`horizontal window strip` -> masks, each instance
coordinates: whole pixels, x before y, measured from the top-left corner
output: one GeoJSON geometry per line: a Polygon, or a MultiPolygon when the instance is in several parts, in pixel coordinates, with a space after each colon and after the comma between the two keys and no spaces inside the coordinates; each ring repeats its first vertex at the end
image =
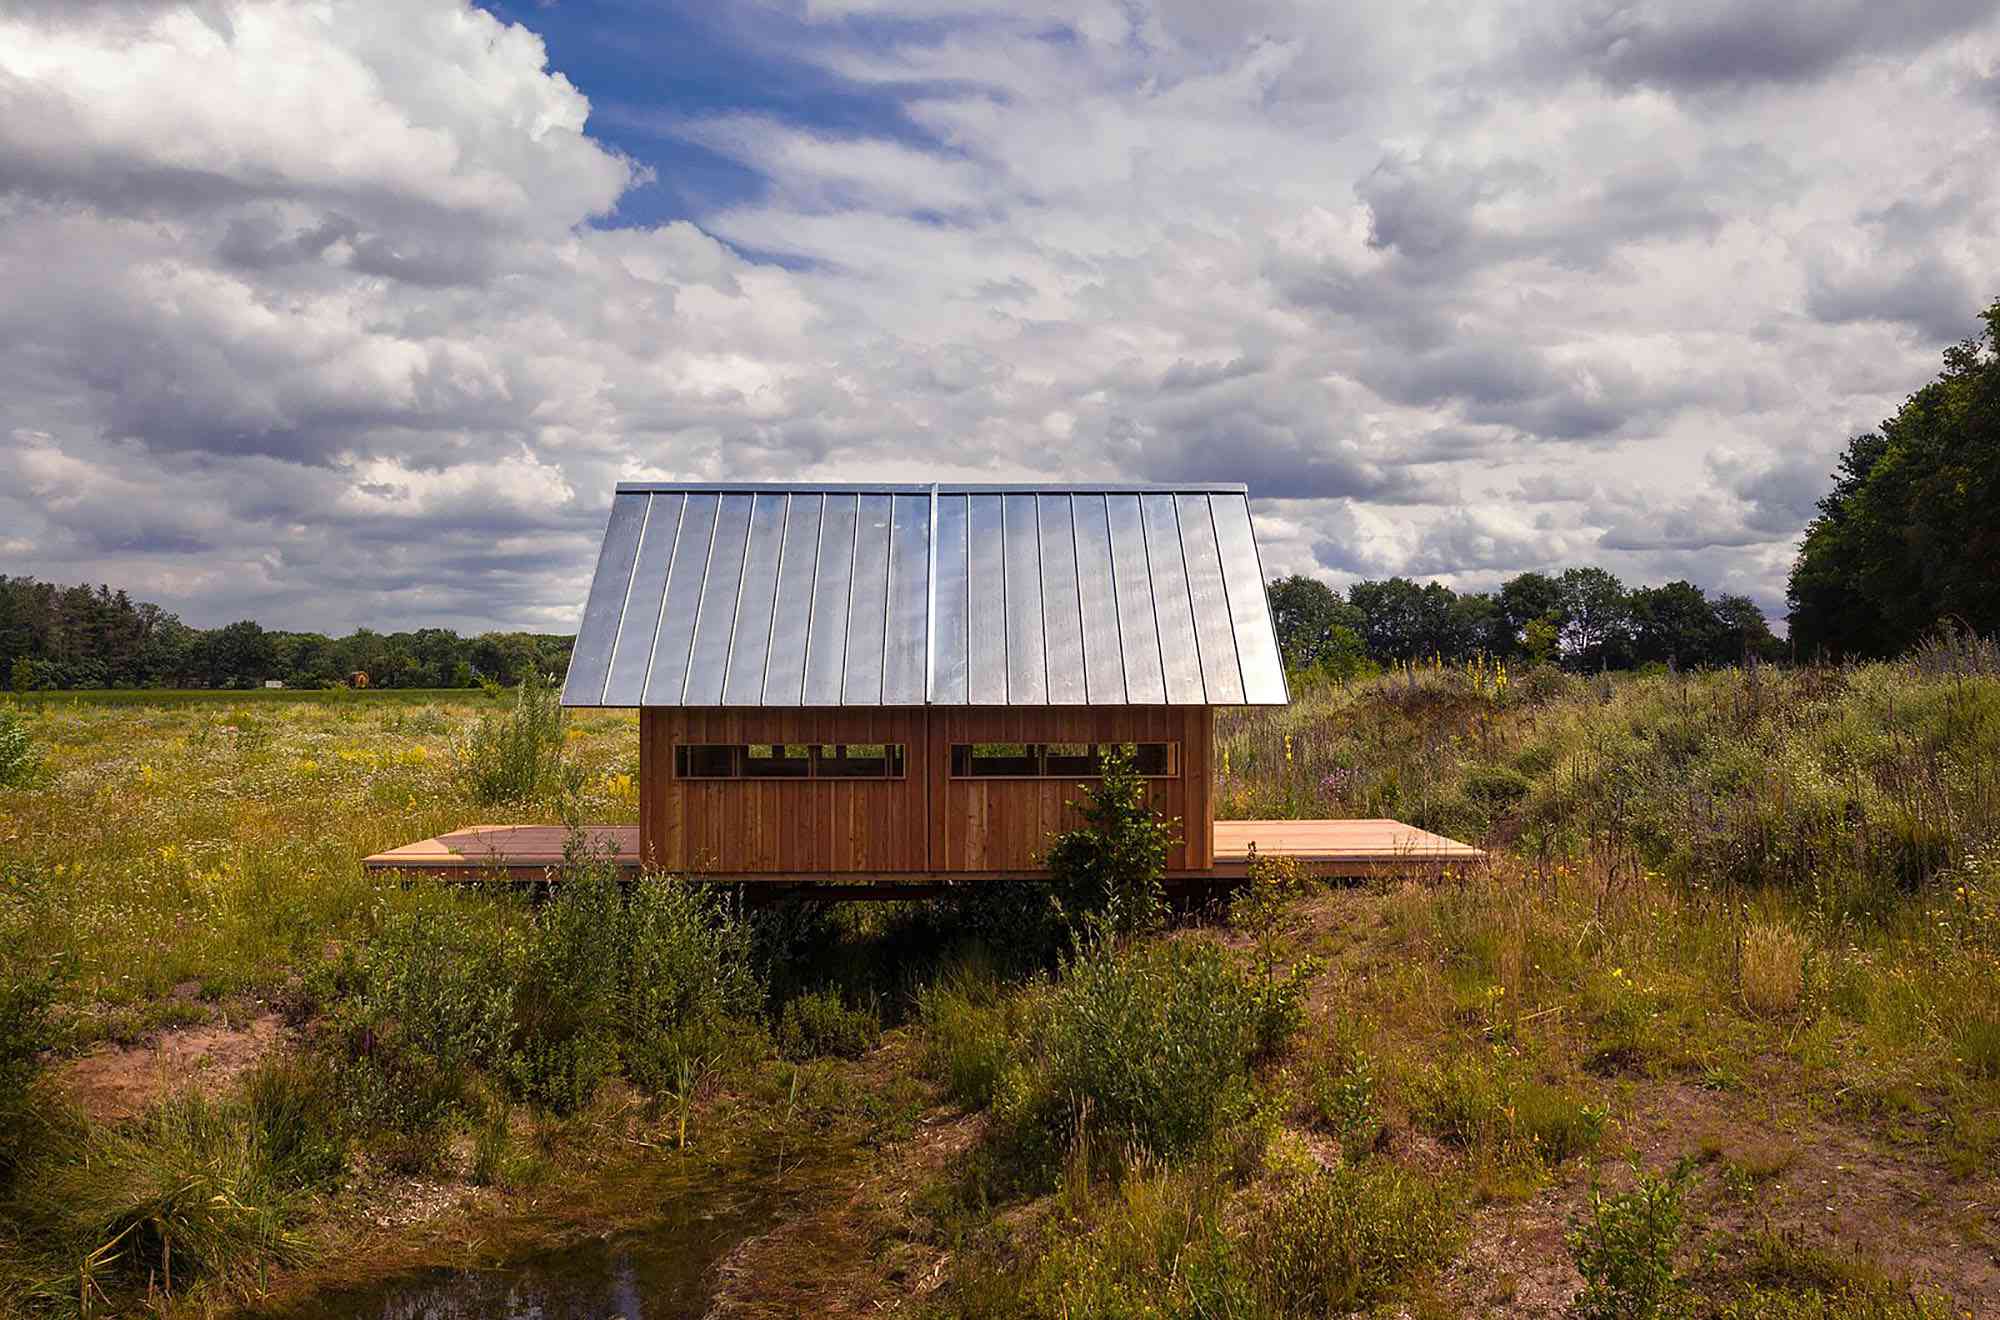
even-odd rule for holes
{"type": "Polygon", "coordinates": [[[854,743],[846,744],[677,744],[674,749],[674,777],[693,780],[859,780],[902,779],[906,772],[906,748],[904,744],[854,743]]]}
{"type": "Polygon", "coordinates": [[[950,756],[950,773],[953,778],[984,779],[1069,779],[1101,776],[1107,756],[1120,746],[1130,753],[1135,770],[1145,778],[1177,778],[1180,744],[1176,742],[1140,743],[989,743],[953,744],[950,756]]]}

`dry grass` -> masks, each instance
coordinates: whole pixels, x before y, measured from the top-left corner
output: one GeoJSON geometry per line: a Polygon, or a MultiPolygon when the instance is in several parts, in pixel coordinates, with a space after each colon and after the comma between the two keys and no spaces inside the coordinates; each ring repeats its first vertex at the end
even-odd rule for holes
{"type": "Polygon", "coordinates": [[[1741,936],[1739,988],[1744,1005],[1752,1012],[1767,1017],[1787,1016],[1797,1011],[1804,991],[1807,944],[1802,935],[1788,924],[1763,922],[1748,925],[1741,936]]]}

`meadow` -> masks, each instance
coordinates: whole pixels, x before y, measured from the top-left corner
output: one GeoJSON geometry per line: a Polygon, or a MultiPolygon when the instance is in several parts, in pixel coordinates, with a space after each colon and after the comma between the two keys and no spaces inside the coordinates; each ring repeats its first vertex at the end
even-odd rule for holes
{"type": "Polygon", "coordinates": [[[760,911],[664,876],[625,891],[581,857],[554,897],[368,878],[356,864],[368,852],[479,820],[633,820],[637,730],[629,714],[556,719],[480,693],[106,702],[72,695],[4,706],[25,750],[0,795],[0,1305],[31,1313],[216,1313],[418,1263],[503,1260],[521,1245],[653,1218],[675,1185],[805,1178],[786,1210],[712,1272],[720,1314],[828,1314],[1301,1316],[1379,1309],[1405,1314],[1959,1316],[2000,1307],[2000,650],[1960,637],[1887,665],[1600,676],[1423,665],[1348,685],[1300,683],[1292,707],[1222,717],[1219,815],[1391,816],[1490,848],[1489,866],[1332,889],[1270,862],[1243,893],[1175,914],[1138,904],[1091,922],[1018,891],[947,902],[760,911]]]}

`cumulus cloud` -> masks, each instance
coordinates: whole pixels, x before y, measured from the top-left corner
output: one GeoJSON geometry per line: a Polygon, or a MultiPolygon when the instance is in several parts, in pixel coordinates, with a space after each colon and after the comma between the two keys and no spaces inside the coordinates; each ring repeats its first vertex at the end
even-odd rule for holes
{"type": "Polygon", "coordinates": [[[1844,439],[1891,411],[1997,291],[1976,283],[2000,220],[1989,127],[2000,29],[1990,4],[1486,4],[1333,10],[1284,0],[967,6],[922,0],[842,0],[759,14],[754,37],[876,111],[831,125],[772,101],[680,104],[670,84],[604,120],[536,33],[458,0],[209,0],[13,6],[0,38],[0,568],[133,585],[206,624],[250,614],[284,625],[573,626],[612,483],[621,478],[1237,478],[1253,484],[1269,567],[1345,580],[1405,572],[1483,588],[1515,572],[1596,561],[1636,581],[1685,576],[1777,606],[1791,549],[1844,439]],[[664,164],[612,147],[607,121],[728,160],[757,186],[656,224],[623,213],[664,164]]]}

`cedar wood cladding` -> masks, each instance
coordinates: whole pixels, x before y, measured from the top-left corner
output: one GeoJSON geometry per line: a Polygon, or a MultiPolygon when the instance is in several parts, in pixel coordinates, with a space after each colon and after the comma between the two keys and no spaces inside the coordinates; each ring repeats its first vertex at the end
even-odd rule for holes
{"type": "Polygon", "coordinates": [[[641,713],[641,854],[651,866],[685,872],[794,874],[1015,873],[1037,870],[1050,835],[1077,822],[1066,804],[1080,794],[1077,780],[952,779],[949,775],[949,746],[961,742],[1179,742],[1178,776],[1148,781],[1149,799],[1162,815],[1179,820],[1184,840],[1169,855],[1169,871],[1202,871],[1213,865],[1212,711],[1205,707],[1013,708],[918,709],[836,709],[758,710],[647,708],[641,713]],[[904,743],[907,772],[902,780],[682,780],[672,774],[675,743],[904,743]]]}

